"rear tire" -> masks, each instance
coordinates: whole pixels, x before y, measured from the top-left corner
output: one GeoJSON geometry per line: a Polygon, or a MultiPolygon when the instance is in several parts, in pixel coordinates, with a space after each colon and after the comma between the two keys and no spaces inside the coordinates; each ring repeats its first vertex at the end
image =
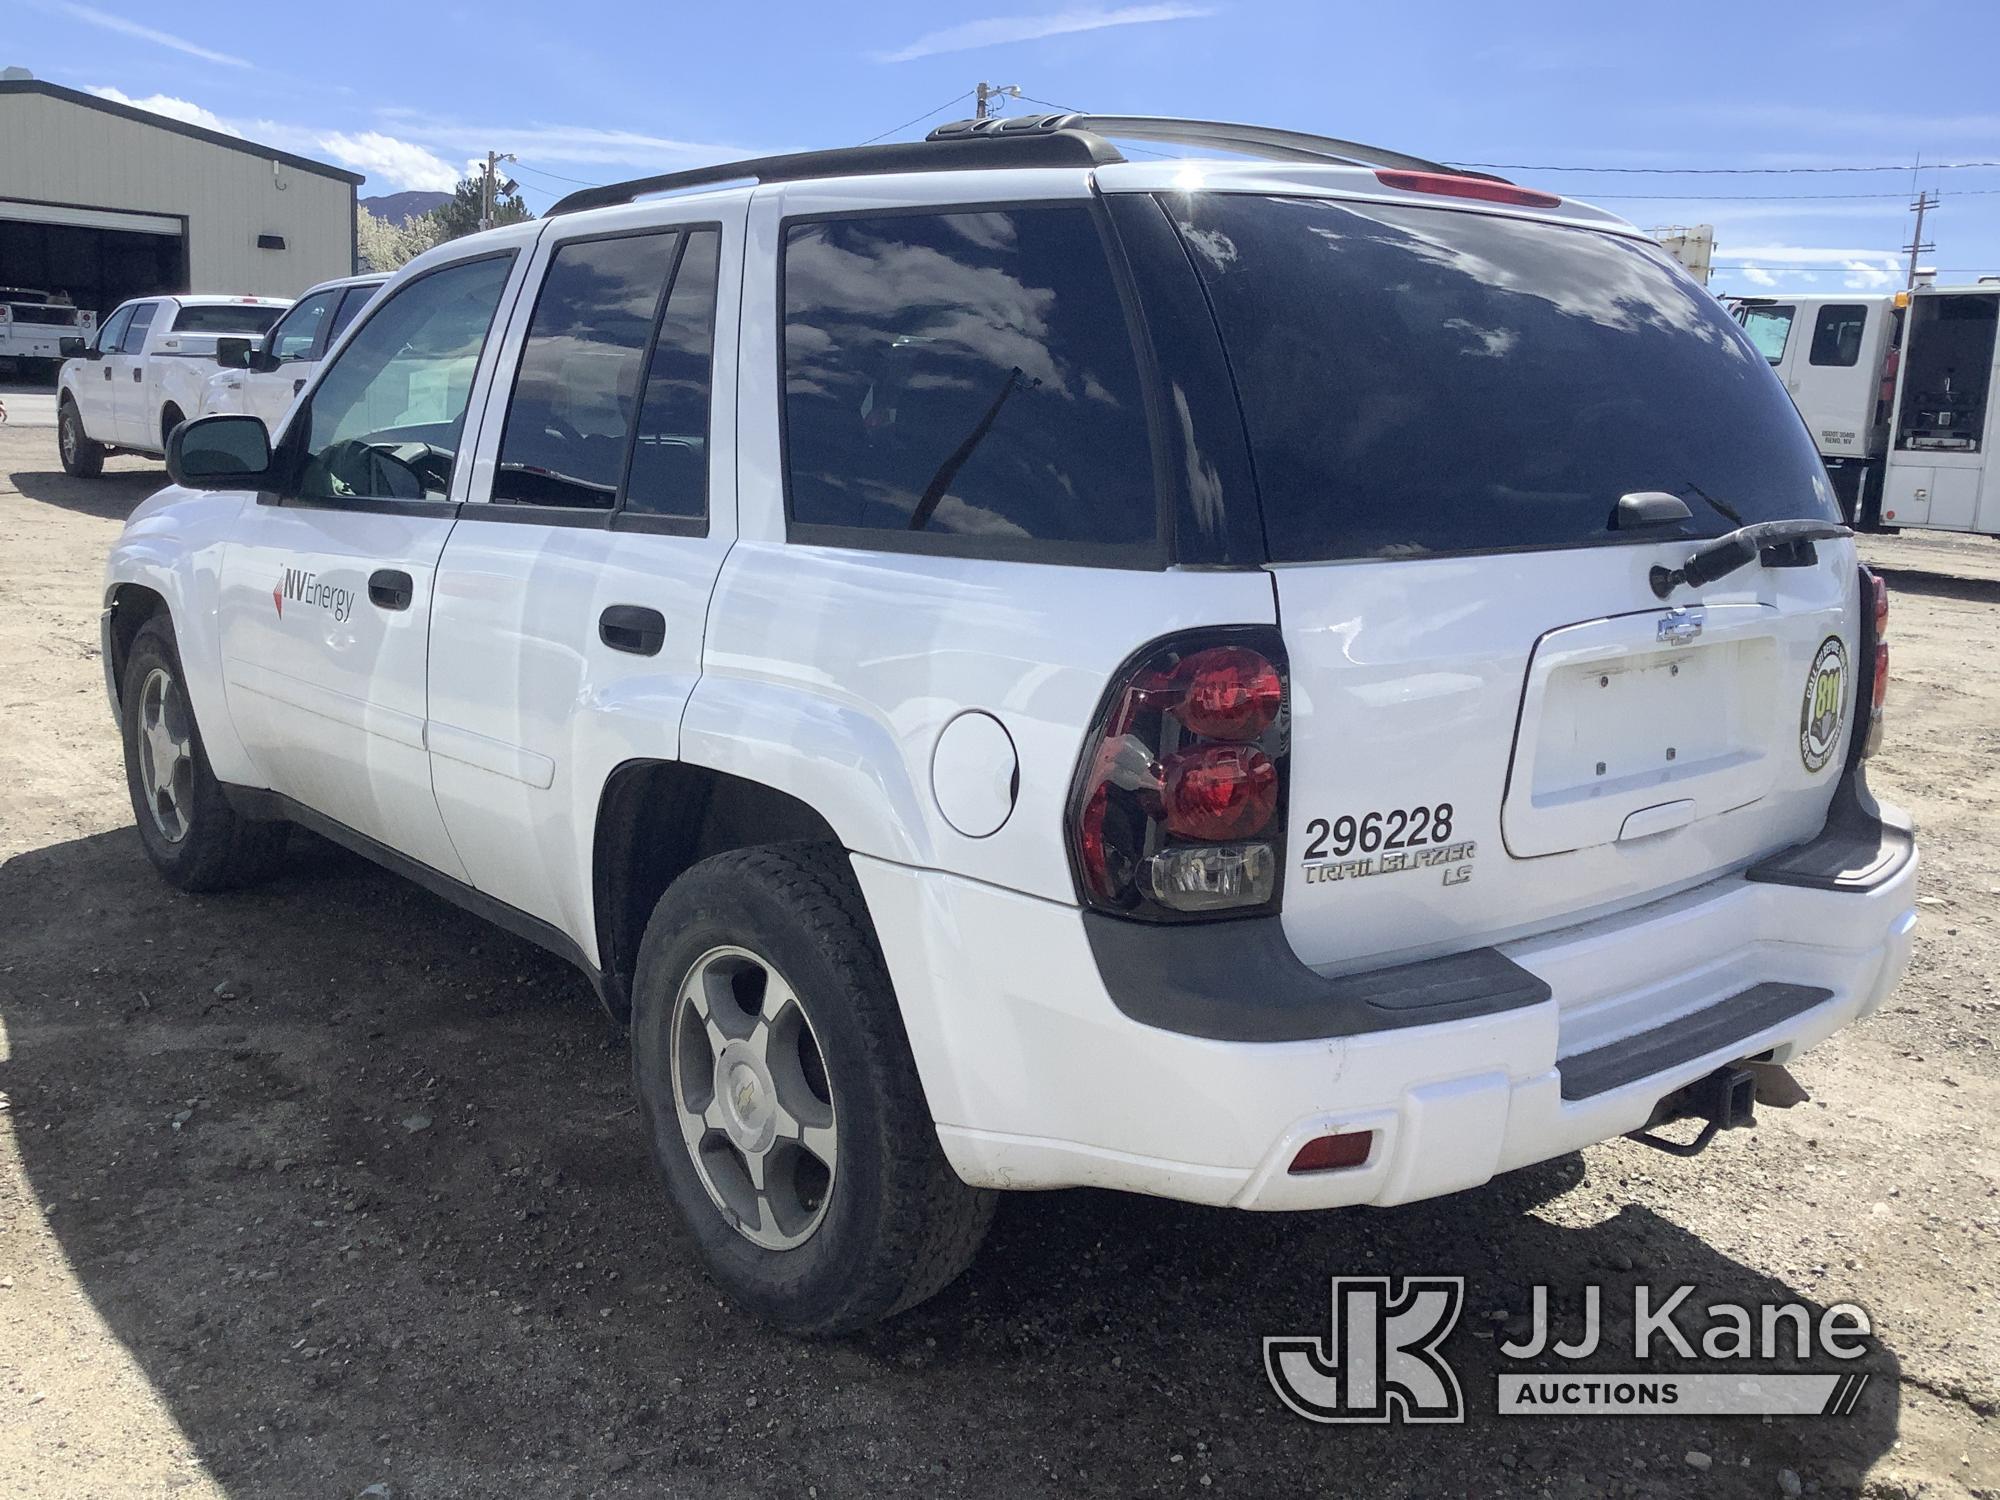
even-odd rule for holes
{"type": "Polygon", "coordinates": [[[164,616],[156,616],[139,629],[128,655],[121,689],[121,713],[128,784],[140,838],[152,863],[170,883],[190,892],[216,891],[254,883],[273,871],[281,858],[290,824],[253,821],[236,813],[212,772],[188,696],[172,630],[164,616]]]}
{"type": "Polygon", "coordinates": [[[163,456],[173,432],[187,421],[176,404],[170,403],[163,408],[161,424],[161,451],[163,456]]]}
{"type": "Polygon", "coordinates": [[[844,850],[828,845],[787,843],[714,855],[683,874],[660,899],[643,938],[634,985],[633,1050],[636,1086],[655,1163],[711,1274],[735,1300],[763,1319],[792,1333],[824,1335],[856,1331],[914,1306],[940,1291],[970,1263],[990,1223],[996,1195],[964,1185],[944,1159],[867,912],[844,850]]]}
{"type": "Polygon", "coordinates": [[[105,448],[87,437],[74,402],[65,400],[61,403],[58,419],[58,443],[60,460],[65,473],[74,477],[93,478],[101,474],[105,456],[105,448]]]}

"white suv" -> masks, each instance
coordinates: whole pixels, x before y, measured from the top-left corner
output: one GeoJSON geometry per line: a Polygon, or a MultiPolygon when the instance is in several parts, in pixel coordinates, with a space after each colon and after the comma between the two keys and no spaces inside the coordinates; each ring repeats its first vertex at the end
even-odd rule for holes
{"type": "Polygon", "coordinates": [[[208,889],[283,869],[288,822],[342,842],[574,960],[630,1029],[642,1114],[664,1183],[718,1281],[761,1315],[800,1331],[855,1328],[935,1293],[973,1256],[997,1190],[1093,1185],[1255,1210],[1407,1203],[1674,1118],[1742,1122],[1757,1075],[1880,1005],[1909,959],[1916,869],[1909,829],[1869,798],[1862,765],[1880,723],[1886,602],[1839,524],[1817,455],[1782,386],[1721,307],[1630,225],[1581,204],[1369,148],[1276,132],[1135,118],[1037,117],[947,128],[928,141],[733,164],[575,195],[546,217],[440,247],[401,271],[330,354],[275,439],[240,415],[193,421],[172,442],[173,487],[139,508],[109,560],[104,654],[144,847],[169,880],[208,889]],[[1226,146],[1251,159],[1123,160],[1114,138],[1226,146]]]}

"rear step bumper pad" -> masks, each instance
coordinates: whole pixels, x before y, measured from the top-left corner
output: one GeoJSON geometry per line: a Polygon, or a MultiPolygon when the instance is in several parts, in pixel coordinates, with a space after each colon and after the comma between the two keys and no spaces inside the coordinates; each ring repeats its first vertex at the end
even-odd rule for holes
{"type": "Polygon", "coordinates": [[[1298,959],[1277,917],[1181,925],[1152,924],[1087,912],[1082,919],[1099,974],[1113,1005],[1133,1021],[1190,1036],[1237,1042],[1283,1042],[1333,1038],[1489,1016],[1548,1001],[1553,994],[1550,985],[1492,947],[1338,977],[1324,977],[1298,959]]]}
{"type": "Polygon", "coordinates": [[[1679,1016],[1655,1028],[1558,1060],[1563,1101],[1574,1102],[1606,1093],[1702,1057],[1760,1033],[1833,998],[1834,991],[1823,987],[1773,981],[1760,983],[1698,1011],[1679,1016]]]}

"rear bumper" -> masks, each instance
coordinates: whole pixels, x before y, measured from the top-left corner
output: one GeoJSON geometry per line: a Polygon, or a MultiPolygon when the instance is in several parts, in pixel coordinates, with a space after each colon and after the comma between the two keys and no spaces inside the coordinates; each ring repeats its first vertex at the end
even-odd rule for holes
{"type": "MultiPolygon", "coordinates": [[[[854,862],[881,936],[942,1146],[958,1173],[973,1184],[1009,1188],[1098,1186],[1260,1210],[1402,1203],[1475,1186],[1498,1174],[1643,1127],[1660,1097],[1734,1060],[1765,1054],[1781,1063],[1879,1006],[1907,968],[1915,924],[1915,851],[1908,849],[1868,887],[1782,883],[1741,873],[1619,915],[1490,950],[1534,983],[1505,1006],[1285,1040],[1229,1040],[1135,1020],[1105,986],[1079,910],[974,882],[857,857],[854,862]],[[1358,1167],[1300,1177],[1287,1172],[1299,1146],[1321,1134],[1373,1130],[1371,1155],[1358,1167]],[[1645,1072],[1602,1065],[1625,1049],[1648,1047],[1645,1072]],[[1572,1096],[1588,1070],[1592,1093],[1565,1098],[1564,1063],[1570,1062],[1572,1096]]],[[[1253,970],[1242,973],[1236,991],[1255,996],[1271,979],[1253,970]]]]}

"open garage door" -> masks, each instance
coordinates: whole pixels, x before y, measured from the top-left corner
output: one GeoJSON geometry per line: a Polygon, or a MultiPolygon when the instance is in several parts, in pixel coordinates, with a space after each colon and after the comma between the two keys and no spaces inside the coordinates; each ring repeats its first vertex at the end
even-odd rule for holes
{"type": "Polygon", "coordinates": [[[0,199],[0,284],[67,293],[78,307],[97,312],[100,321],[121,302],[134,297],[187,291],[186,220],[176,216],[0,199]]]}

